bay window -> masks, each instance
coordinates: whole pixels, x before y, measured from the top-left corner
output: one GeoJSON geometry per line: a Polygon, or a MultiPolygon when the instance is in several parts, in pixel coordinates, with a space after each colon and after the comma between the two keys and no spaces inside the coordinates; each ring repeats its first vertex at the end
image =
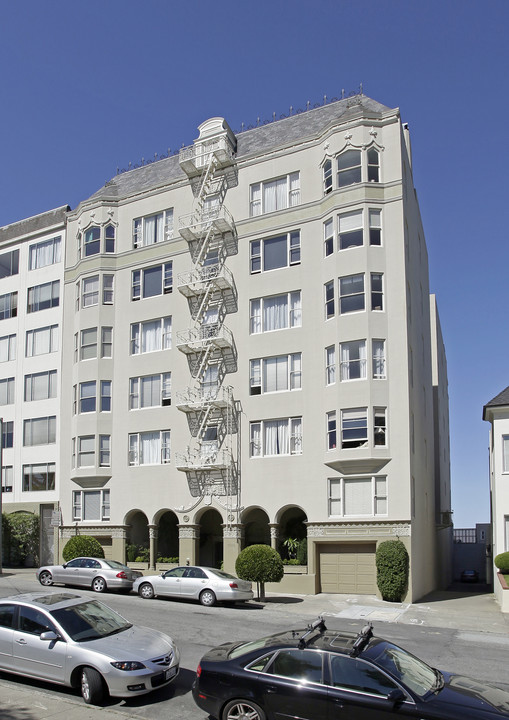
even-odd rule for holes
{"type": "Polygon", "coordinates": [[[341,446],[343,449],[365,447],[368,442],[368,429],[367,408],[356,408],[356,409],[341,410],[341,446]]]}
{"type": "Polygon", "coordinates": [[[341,343],[341,382],[358,379],[365,379],[367,375],[366,370],[367,363],[366,360],[366,340],[358,340],[341,343]]]}
{"type": "Polygon", "coordinates": [[[361,311],[365,309],[364,274],[355,274],[357,275],[346,276],[339,279],[340,295],[340,314],[361,311]]]}

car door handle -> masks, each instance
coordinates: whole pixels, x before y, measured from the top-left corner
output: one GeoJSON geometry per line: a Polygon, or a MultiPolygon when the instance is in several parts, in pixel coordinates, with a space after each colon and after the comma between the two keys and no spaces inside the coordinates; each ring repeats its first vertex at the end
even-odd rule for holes
{"type": "Polygon", "coordinates": [[[273,694],[277,692],[277,687],[273,686],[268,686],[266,687],[266,691],[267,693],[271,693],[273,694]]]}
{"type": "Polygon", "coordinates": [[[16,640],[17,644],[23,645],[27,645],[27,641],[25,639],[21,638],[16,640]]]}

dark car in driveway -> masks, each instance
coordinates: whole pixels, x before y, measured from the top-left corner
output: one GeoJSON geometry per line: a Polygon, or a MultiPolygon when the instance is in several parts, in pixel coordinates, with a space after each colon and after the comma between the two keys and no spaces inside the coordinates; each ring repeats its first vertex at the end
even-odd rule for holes
{"type": "Polygon", "coordinates": [[[200,662],[193,688],[193,697],[198,706],[212,717],[221,720],[395,720],[412,717],[417,720],[484,720],[509,719],[509,693],[483,682],[437,670],[393,643],[374,637],[371,625],[366,625],[359,634],[327,629],[321,618],[306,628],[290,630],[252,641],[227,643],[210,650],[200,662]]]}

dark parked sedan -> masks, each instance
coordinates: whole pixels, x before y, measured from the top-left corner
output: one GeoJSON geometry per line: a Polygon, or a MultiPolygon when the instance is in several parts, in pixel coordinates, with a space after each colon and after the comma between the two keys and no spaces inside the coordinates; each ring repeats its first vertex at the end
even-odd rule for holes
{"type": "Polygon", "coordinates": [[[509,693],[479,681],[435,669],[396,645],[373,636],[372,625],[365,626],[359,634],[328,630],[321,618],[305,629],[292,630],[249,642],[224,644],[208,652],[200,661],[193,689],[193,696],[198,706],[213,717],[222,720],[281,720],[287,717],[302,720],[321,720],[325,718],[343,718],[347,720],[386,720],[408,718],[434,720],[484,720],[509,719],[509,693]]]}

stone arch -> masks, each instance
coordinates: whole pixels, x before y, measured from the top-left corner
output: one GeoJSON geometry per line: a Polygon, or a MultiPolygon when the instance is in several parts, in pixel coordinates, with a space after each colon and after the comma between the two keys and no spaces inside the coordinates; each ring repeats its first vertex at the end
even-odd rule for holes
{"type": "Polygon", "coordinates": [[[161,511],[155,522],[158,528],[157,537],[157,557],[179,557],[179,520],[176,514],[172,510],[161,511]]]}
{"type": "Polygon", "coordinates": [[[210,567],[220,568],[223,560],[223,519],[221,513],[217,510],[213,508],[208,508],[198,515],[196,523],[199,523],[199,546],[198,551],[197,564],[210,567]]]}
{"type": "Polygon", "coordinates": [[[126,514],[124,523],[127,527],[126,542],[129,545],[135,545],[138,549],[141,548],[148,550],[150,546],[149,531],[149,525],[147,517],[143,511],[137,509],[133,509],[126,514]]]}
{"type": "Polygon", "coordinates": [[[245,510],[242,515],[242,521],[244,525],[244,532],[243,547],[247,547],[254,544],[262,544],[271,545],[271,539],[268,515],[261,507],[252,507],[245,510]]]}
{"type": "Polygon", "coordinates": [[[292,553],[285,544],[285,541],[290,538],[299,541],[307,540],[307,516],[303,509],[297,506],[287,506],[278,512],[278,522],[279,526],[278,539],[278,550],[284,559],[289,558],[292,553]]]}

